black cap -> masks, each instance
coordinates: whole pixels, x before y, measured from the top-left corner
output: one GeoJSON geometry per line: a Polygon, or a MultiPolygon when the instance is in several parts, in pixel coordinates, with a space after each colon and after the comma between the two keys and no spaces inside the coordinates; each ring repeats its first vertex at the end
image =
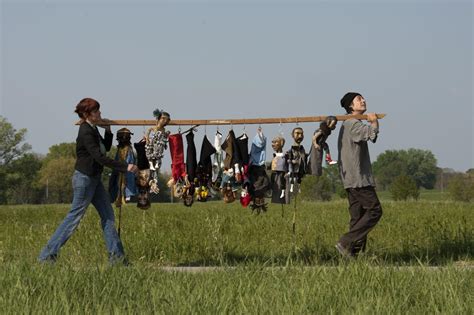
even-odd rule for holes
{"type": "Polygon", "coordinates": [[[351,112],[350,107],[354,98],[357,96],[361,96],[362,95],[356,92],[347,92],[340,101],[341,107],[345,108],[347,112],[351,112]]]}

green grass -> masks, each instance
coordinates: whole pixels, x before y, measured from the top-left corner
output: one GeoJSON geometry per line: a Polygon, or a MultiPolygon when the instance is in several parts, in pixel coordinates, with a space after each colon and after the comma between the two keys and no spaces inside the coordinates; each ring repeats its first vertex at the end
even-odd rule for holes
{"type": "Polygon", "coordinates": [[[334,244],[348,226],[347,200],[298,204],[296,216],[296,235],[292,234],[293,205],[285,207],[283,213],[280,206],[270,205],[268,213],[257,215],[235,203],[228,206],[222,202],[196,203],[191,209],[178,204],[155,204],[146,212],[128,204],[122,209],[122,237],[127,254],[133,263],[131,267],[109,267],[97,213],[91,206],[78,229],[62,250],[56,265],[41,266],[36,261],[36,257],[68,210],[69,205],[19,206],[1,206],[0,214],[0,313],[210,313],[341,313],[428,314],[437,313],[472,314],[474,285],[473,277],[474,225],[473,204],[444,201],[393,202],[382,198],[384,214],[380,223],[369,235],[368,252],[356,261],[346,262],[336,255],[334,244]],[[194,273],[176,273],[164,271],[160,266],[224,266],[221,271],[194,273]]]}

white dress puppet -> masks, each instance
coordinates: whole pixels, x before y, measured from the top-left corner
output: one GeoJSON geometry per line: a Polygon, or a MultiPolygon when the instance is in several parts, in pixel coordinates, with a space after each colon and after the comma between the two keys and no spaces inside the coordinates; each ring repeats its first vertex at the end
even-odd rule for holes
{"type": "Polygon", "coordinates": [[[285,139],[281,136],[276,136],[272,141],[272,147],[274,151],[271,166],[271,177],[272,199],[272,203],[287,204],[290,202],[289,195],[289,188],[287,184],[289,178],[287,175],[288,171],[288,167],[287,156],[282,151],[285,143],[285,139]]]}
{"type": "Polygon", "coordinates": [[[156,119],[156,125],[148,129],[145,137],[146,141],[146,156],[149,162],[151,174],[150,187],[150,191],[156,194],[159,192],[158,185],[158,173],[161,167],[164,152],[167,148],[168,144],[168,139],[170,132],[165,130],[164,126],[167,126],[170,120],[170,116],[169,113],[156,109],[153,113],[156,119]]]}

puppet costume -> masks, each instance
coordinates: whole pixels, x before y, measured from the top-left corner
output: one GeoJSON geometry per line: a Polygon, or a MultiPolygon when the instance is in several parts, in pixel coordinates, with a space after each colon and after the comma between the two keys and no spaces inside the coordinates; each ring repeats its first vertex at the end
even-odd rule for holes
{"type": "Polygon", "coordinates": [[[184,160],[184,149],[182,135],[180,133],[176,134],[170,135],[168,139],[170,148],[170,152],[172,164],[171,163],[172,177],[176,183],[179,180],[184,178],[186,174],[186,170],[184,160]]]}
{"type": "Polygon", "coordinates": [[[186,173],[184,161],[184,148],[183,143],[182,136],[179,132],[178,134],[169,135],[168,141],[169,140],[170,153],[172,162],[171,167],[172,175],[168,185],[172,190],[173,196],[177,198],[182,198],[185,190],[185,179],[186,173]]]}
{"type": "Polygon", "coordinates": [[[234,131],[231,129],[229,133],[221,147],[225,151],[226,155],[224,159],[224,170],[228,170],[232,168],[233,169],[233,173],[235,177],[237,182],[241,182],[242,178],[241,177],[241,155],[240,151],[234,131]]]}
{"type": "Polygon", "coordinates": [[[285,204],[290,204],[289,191],[289,184],[288,186],[289,178],[287,175],[288,171],[288,167],[287,160],[285,153],[281,152],[275,152],[272,160],[271,167],[271,177],[272,203],[285,204]]]}
{"type": "Polygon", "coordinates": [[[297,191],[299,190],[299,186],[305,174],[306,166],[306,155],[304,147],[302,145],[294,144],[291,148],[287,153],[288,159],[288,164],[290,187],[290,192],[294,192],[294,185],[297,185],[298,188],[297,191]]]}
{"type": "Polygon", "coordinates": [[[312,143],[309,155],[309,159],[307,167],[307,173],[318,176],[322,176],[322,163],[324,152],[326,152],[326,162],[329,164],[336,164],[337,162],[333,162],[330,153],[328,144],[326,143],[327,139],[331,133],[331,131],[335,129],[337,122],[337,118],[333,116],[328,116],[325,120],[320,123],[320,127],[314,133],[312,139],[312,143]]]}
{"type": "MultiPolygon", "coordinates": [[[[112,201],[115,201],[116,205],[119,206],[126,203],[126,201],[129,201],[131,197],[136,195],[137,193],[136,179],[134,174],[128,171],[126,174],[113,170],[111,176],[109,180],[109,193],[112,201]],[[122,198],[119,201],[119,195],[122,198]]],[[[136,164],[136,159],[135,154],[131,145],[118,147],[118,149],[115,158],[116,161],[126,162],[128,164],[136,164]]]]}
{"type": "Polygon", "coordinates": [[[200,154],[200,160],[198,164],[197,169],[196,175],[198,184],[197,196],[197,200],[202,202],[206,201],[209,196],[209,186],[211,185],[212,171],[212,166],[211,155],[217,151],[214,147],[210,142],[206,136],[204,136],[200,154]]]}
{"type": "Polygon", "coordinates": [[[186,155],[186,172],[187,174],[185,178],[185,189],[183,195],[183,199],[184,205],[189,207],[193,205],[194,199],[196,183],[195,180],[196,180],[197,158],[196,147],[194,141],[194,134],[192,128],[186,135],[187,148],[186,155]]]}
{"type": "Polygon", "coordinates": [[[168,141],[169,135],[169,131],[161,130],[150,130],[150,136],[149,141],[146,145],[146,156],[149,161],[153,161],[153,163],[157,172],[161,167],[162,161],[163,155],[164,157],[164,152],[167,148],[168,141]]]}
{"type": "Polygon", "coordinates": [[[249,159],[248,142],[248,137],[246,133],[244,132],[243,134],[236,139],[236,142],[238,149],[240,168],[242,177],[242,181],[245,182],[248,178],[249,159]]]}
{"type": "Polygon", "coordinates": [[[250,151],[249,168],[249,179],[250,183],[249,188],[249,192],[252,197],[253,203],[251,206],[252,210],[256,210],[258,214],[261,210],[266,211],[266,206],[264,197],[269,188],[269,184],[270,182],[265,170],[266,148],[266,138],[260,128],[259,128],[256,135],[252,141],[252,146],[250,151]]]}
{"type": "Polygon", "coordinates": [[[141,140],[140,142],[134,144],[135,149],[137,154],[137,166],[139,170],[136,180],[137,187],[138,191],[137,200],[137,207],[144,210],[148,209],[151,206],[149,193],[150,187],[149,188],[150,175],[149,162],[146,156],[145,141],[141,140]]]}
{"type": "Polygon", "coordinates": [[[214,188],[217,188],[221,186],[224,168],[224,164],[223,151],[221,147],[221,143],[222,135],[220,132],[216,132],[215,138],[214,139],[214,143],[215,153],[213,157],[212,170],[212,184],[214,188]]]}

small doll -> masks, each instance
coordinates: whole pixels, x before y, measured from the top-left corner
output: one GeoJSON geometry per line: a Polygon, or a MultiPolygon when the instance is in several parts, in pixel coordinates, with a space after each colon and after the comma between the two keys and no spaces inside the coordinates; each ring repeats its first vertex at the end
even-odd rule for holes
{"type": "Polygon", "coordinates": [[[301,144],[304,138],[304,132],[301,127],[297,127],[292,130],[292,135],[294,142],[291,148],[287,153],[288,163],[288,172],[290,184],[290,192],[294,192],[295,183],[298,187],[299,192],[299,186],[305,174],[306,168],[306,160],[307,158],[304,147],[301,144]]]}
{"type": "Polygon", "coordinates": [[[146,155],[149,162],[149,169],[151,170],[150,191],[156,194],[159,192],[157,180],[159,171],[161,167],[162,161],[164,155],[164,151],[167,149],[168,139],[170,132],[165,130],[164,126],[167,126],[170,120],[170,116],[169,113],[156,109],[153,113],[156,119],[156,125],[148,129],[145,137],[146,143],[145,150],[146,148],[146,155]]]}
{"type": "MultiPolygon", "coordinates": [[[[135,181],[135,176],[132,172],[123,173],[113,170],[109,182],[109,193],[112,201],[115,201],[116,206],[119,207],[129,201],[130,201],[131,197],[137,195],[137,187],[135,181]]],[[[131,143],[131,135],[133,135],[129,129],[125,128],[120,128],[117,132],[116,138],[118,142],[115,160],[125,162],[128,164],[136,164],[136,155],[131,143]]]]}
{"type": "Polygon", "coordinates": [[[312,144],[309,155],[309,160],[307,173],[321,177],[322,173],[322,163],[323,151],[327,152],[325,157],[326,161],[329,165],[337,164],[337,162],[332,160],[330,153],[328,144],[325,142],[331,133],[336,127],[337,122],[337,118],[333,116],[328,116],[325,120],[320,123],[320,127],[314,133],[312,140],[312,144]]]}
{"type": "Polygon", "coordinates": [[[287,174],[288,170],[288,165],[285,153],[282,152],[285,140],[282,136],[276,136],[272,141],[272,147],[274,151],[272,160],[271,165],[271,176],[272,198],[272,203],[281,203],[279,204],[289,203],[289,198],[285,198],[287,195],[286,190],[288,178],[287,174]]]}
{"type": "Polygon", "coordinates": [[[149,185],[150,181],[150,172],[148,159],[146,158],[145,140],[143,139],[137,143],[133,143],[137,154],[137,164],[139,171],[136,178],[136,184],[138,189],[137,202],[137,207],[144,210],[148,209],[150,206],[150,195],[149,197],[150,187],[149,185]]]}

